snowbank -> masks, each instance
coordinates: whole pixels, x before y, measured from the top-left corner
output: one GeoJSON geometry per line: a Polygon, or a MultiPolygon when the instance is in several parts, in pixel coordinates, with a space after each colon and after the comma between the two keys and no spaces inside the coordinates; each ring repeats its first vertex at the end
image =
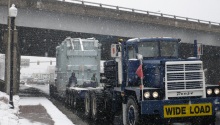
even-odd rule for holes
{"type": "Polygon", "coordinates": [[[18,116],[19,108],[18,103],[20,99],[19,100],[19,96],[13,96],[14,108],[15,109],[10,109],[11,105],[8,104],[9,100],[9,96],[7,94],[0,91],[0,125],[19,125],[19,120],[18,116]]]}

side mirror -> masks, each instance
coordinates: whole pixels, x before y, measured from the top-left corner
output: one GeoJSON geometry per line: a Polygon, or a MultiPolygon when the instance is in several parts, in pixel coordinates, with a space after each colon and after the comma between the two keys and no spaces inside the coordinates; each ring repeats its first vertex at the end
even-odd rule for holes
{"type": "Polygon", "coordinates": [[[111,57],[118,57],[119,55],[118,54],[118,50],[119,44],[112,44],[111,47],[111,57]]]}
{"type": "Polygon", "coordinates": [[[137,54],[137,56],[138,60],[142,60],[143,59],[143,55],[139,54],[137,54]]]}

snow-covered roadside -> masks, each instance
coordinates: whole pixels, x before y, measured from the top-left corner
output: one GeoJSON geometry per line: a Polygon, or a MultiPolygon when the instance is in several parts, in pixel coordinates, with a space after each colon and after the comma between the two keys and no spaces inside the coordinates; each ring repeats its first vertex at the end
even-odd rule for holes
{"type": "Polygon", "coordinates": [[[31,87],[41,90],[42,92],[48,95],[49,95],[49,84],[42,85],[34,84],[29,84],[25,83],[24,85],[20,85],[20,89],[19,87],[20,90],[24,90],[31,87]]]}
{"type": "MultiPolygon", "coordinates": [[[[20,102],[19,100],[19,105],[23,105],[21,106],[28,105],[39,105],[39,104],[43,106],[44,106],[47,111],[47,112],[51,117],[54,122],[54,125],[74,125],[67,117],[67,116],[63,114],[60,110],[56,109],[58,108],[52,104],[47,98],[41,97],[21,97],[20,102]]],[[[27,120],[21,119],[20,121],[19,119],[20,125],[32,125],[34,124],[32,123],[27,124],[28,122],[27,120]]],[[[40,125],[42,124],[35,124],[34,125],[40,125]]]]}
{"type": "Polygon", "coordinates": [[[15,95],[14,97],[13,95],[14,109],[10,109],[11,106],[8,104],[9,100],[9,96],[7,94],[0,91],[0,125],[46,125],[46,124],[38,122],[34,122],[27,119],[21,118],[19,120],[19,106],[30,106],[39,105],[39,104],[43,106],[54,122],[54,125],[74,125],[67,117],[67,116],[62,113],[55,105],[46,98],[42,97],[23,97],[19,98],[19,96],[15,95]]]}
{"type": "Polygon", "coordinates": [[[10,109],[11,105],[8,104],[9,100],[9,96],[7,94],[0,91],[0,125],[19,125],[19,120],[18,116],[19,108],[18,101],[19,103],[19,96],[13,96],[14,108],[15,109],[10,109]]]}

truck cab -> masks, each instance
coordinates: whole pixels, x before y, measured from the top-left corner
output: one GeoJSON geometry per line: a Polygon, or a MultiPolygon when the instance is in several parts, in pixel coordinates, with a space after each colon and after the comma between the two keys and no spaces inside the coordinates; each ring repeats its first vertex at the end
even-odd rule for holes
{"type": "Polygon", "coordinates": [[[180,39],[170,38],[133,38],[135,39],[130,39],[125,42],[121,42],[117,45],[112,45],[112,55],[118,63],[118,81],[116,86],[120,86],[120,89],[123,100],[122,108],[123,110],[123,120],[124,124],[137,124],[143,117],[152,118],[157,122],[178,121],[184,121],[188,120],[194,124],[203,124],[206,120],[205,124],[214,124],[215,120],[215,114],[219,107],[220,102],[219,85],[209,86],[205,84],[205,79],[202,61],[198,58],[194,57],[194,58],[183,59],[179,58],[178,48],[179,48],[180,39]],[[193,123],[198,120],[198,123],[193,123]],[[162,120],[155,120],[157,118],[162,120]]]}

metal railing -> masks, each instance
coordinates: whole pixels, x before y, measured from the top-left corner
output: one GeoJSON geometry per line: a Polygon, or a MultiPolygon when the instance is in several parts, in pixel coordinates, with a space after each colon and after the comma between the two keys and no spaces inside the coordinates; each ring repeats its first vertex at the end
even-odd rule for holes
{"type": "Polygon", "coordinates": [[[220,26],[220,23],[216,22],[214,22],[203,20],[191,18],[179,16],[167,14],[155,12],[148,11],[136,9],[124,7],[117,6],[105,4],[92,2],[79,0],[68,0],[70,1],[62,0],[57,0],[59,1],[68,2],[78,4],[93,6],[98,7],[111,9],[125,11],[137,13],[149,15],[156,16],[164,17],[169,18],[181,20],[183,20],[187,21],[200,23],[212,25],[220,26]]]}

